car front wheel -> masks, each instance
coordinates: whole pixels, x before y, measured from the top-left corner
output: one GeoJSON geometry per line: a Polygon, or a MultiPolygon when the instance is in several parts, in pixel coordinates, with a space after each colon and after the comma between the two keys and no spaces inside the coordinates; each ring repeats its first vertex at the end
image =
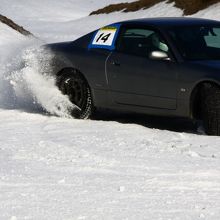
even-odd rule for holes
{"type": "Polygon", "coordinates": [[[90,117],[93,111],[93,104],[92,100],[91,91],[87,82],[83,76],[78,71],[74,70],[70,70],[66,71],[59,76],[57,78],[57,85],[58,87],[64,95],[67,95],[69,99],[76,107],[71,110],[71,115],[75,118],[82,119],[86,119],[90,117]]]}

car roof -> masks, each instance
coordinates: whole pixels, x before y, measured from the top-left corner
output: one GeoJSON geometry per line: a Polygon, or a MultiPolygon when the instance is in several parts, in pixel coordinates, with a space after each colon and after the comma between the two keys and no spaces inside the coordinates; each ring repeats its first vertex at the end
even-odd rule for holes
{"type": "Polygon", "coordinates": [[[220,22],[215,20],[204,19],[200,18],[182,17],[165,17],[161,18],[157,17],[159,18],[149,18],[139,19],[129,20],[121,22],[123,24],[144,24],[152,26],[156,26],[160,27],[163,26],[167,27],[172,26],[179,26],[198,25],[220,25],[220,22]]]}

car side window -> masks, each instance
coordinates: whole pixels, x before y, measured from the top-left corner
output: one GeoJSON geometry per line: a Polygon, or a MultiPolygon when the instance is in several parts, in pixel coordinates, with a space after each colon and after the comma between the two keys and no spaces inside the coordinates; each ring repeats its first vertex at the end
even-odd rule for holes
{"type": "Polygon", "coordinates": [[[117,51],[128,54],[145,57],[148,58],[150,53],[154,51],[160,51],[167,52],[168,54],[169,49],[166,43],[165,42],[157,32],[153,30],[142,28],[123,28],[121,31],[116,47],[117,51]]]}
{"type": "Polygon", "coordinates": [[[212,30],[210,29],[209,33],[204,37],[205,39],[206,45],[209,47],[218,48],[219,50],[220,46],[220,43],[219,45],[220,39],[220,29],[218,28],[213,28],[212,30]]]}

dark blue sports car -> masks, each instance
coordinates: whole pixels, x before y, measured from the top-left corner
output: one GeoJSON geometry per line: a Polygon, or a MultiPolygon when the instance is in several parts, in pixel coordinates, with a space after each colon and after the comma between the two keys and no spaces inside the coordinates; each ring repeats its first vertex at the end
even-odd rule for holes
{"type": "Polygon", "coordinates": [[[130,111],[156,115],[185,117],[203,121],[206,132],[211,135],[220,135],[220,22],[211,20],[190,18],[154,18],[152,19],[143,19],[120,22],[103,27],[72,42],[65,42],[46,45],[55,55],[53,70],[57,80],[57,85],[63,93],[69,96],[70,101],[79,107],[77,110],[73,110],[72,115],[77,118],[89,118],[96,108],[106,108],[125,111],[130,111]]]}

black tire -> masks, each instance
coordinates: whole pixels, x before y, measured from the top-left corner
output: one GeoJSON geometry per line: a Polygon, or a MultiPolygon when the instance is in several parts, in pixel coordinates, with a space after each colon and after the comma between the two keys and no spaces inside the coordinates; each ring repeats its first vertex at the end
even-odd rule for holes
{"type": "Polygon", "coordinates": [[[75,108],[71,110],[71,114],[74,118],[81,119],[86,119],[90,117],[92,115],[93,111],[93,104],[91,92],[90,88],[87,82],[81,73],[73,69],[69,69],[60,74],[57,78],[57,85],[63,94],[68,96],[70,101],[79,108],[77,109],[75,108]]]}
{"type": "Polygon", "coordinates": [[[208,135],[212,135],[219,136],[220,134],[220,89],[217,85],[206,83],[202,88],[201,99],[201,103],[202,117],[204,125],[205,131],[208,135]]]}

